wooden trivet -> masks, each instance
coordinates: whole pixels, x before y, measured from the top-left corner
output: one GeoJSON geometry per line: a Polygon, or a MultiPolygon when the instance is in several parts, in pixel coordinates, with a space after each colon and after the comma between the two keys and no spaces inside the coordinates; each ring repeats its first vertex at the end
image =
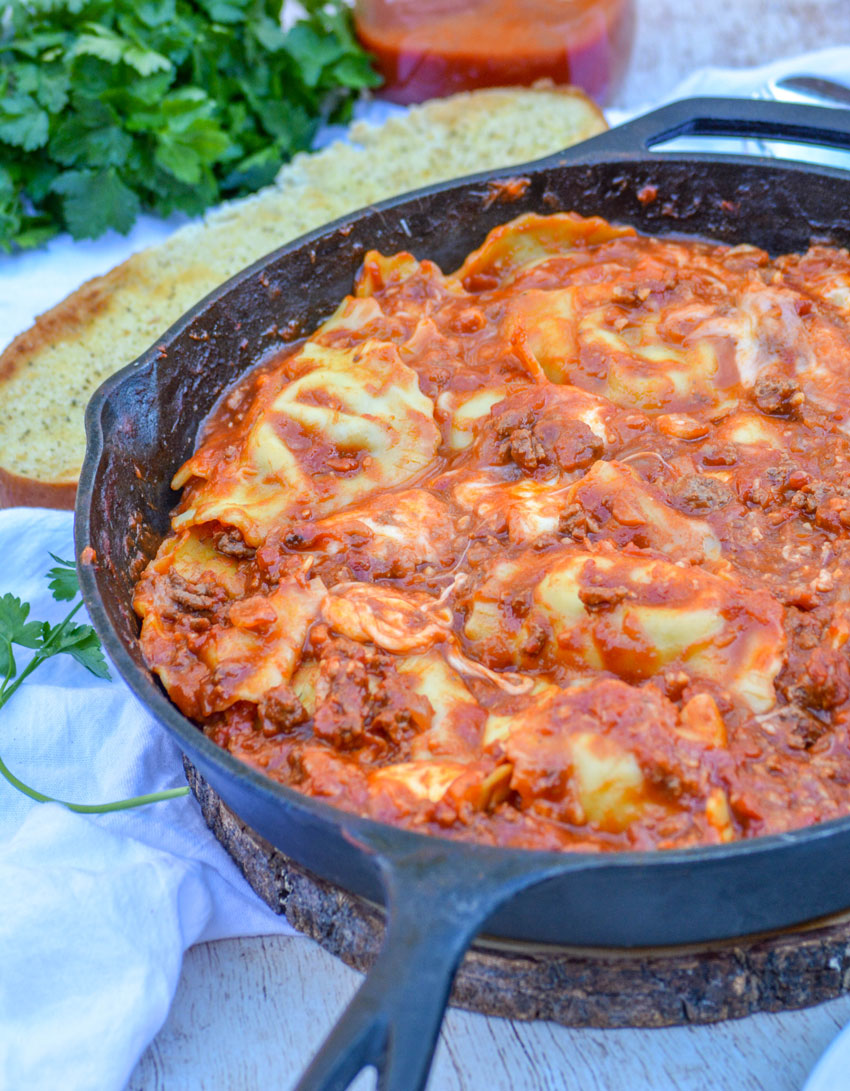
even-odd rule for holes
{"type": "MultiPolygon", "coordinates": [[[[850,912],[772,935],[694,946],[625,951],[511,943],[480,937],[470,949],[458,973],[450,1002],[455,1006],[501,1017],[550,1020],[572,1027],[651,1027],[706,1023],[741,1017],[760,1011],[776,1011],[811,1006],[850,992],[850,912]]],[[[382,944],[384,925],[383,909],[322,880],[290,860],[242,822],[184,758],[187,778],[209,827],[238,865],[255,892],[277,913],[351,967],[367,971],[382,944]]]]}

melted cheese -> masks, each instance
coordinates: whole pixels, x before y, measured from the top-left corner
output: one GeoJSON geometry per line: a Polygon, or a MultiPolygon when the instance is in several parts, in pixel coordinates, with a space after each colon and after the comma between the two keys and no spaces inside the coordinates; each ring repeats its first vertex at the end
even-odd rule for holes
{"type": "Polygon", "coordinates": [[[452,618],[451,611],[430,596],[414,592],[400,593],[392,589],[368,583],[351,582],[337,585],[322,601],[321,610],[323,619],[339,633],[355,641],[370,641],[380,648],[393,652],[406,652],[426,649],[449,638],[452,618]]]}
{"type": "Polygon", "coordinates": [[[358,505],[345,511],[311,523],[294,522],[287,534],[299,547],[326,556],[350,556],[353,550],[360,550],[368,556],[373,575],[399,574],[421,564],[447,566],[455,555],[457,535],[448,507],[440,498],[424,490],[405,490],[372,498],[366,505],[358,505]]]}
{"type": "Polygon", "coordinates": [[[566,503],[567,486],[553,488],[550,482],[531,479],[508,483],[500,479],[499,475],[493,473],[473,478],[467,477],[454,488],[453,495],[459,505],[474,514],[480,526],[495,534],[507,533],[511,543],[531,543],[542,535],[553,534],[557,531],[560,514],[566,503]]]}
{"type": "Polygon", "coordinates": [[[435,803],[441,800],[455,781],[467,771],[463,763],[430,761],[414,761],[410,762],[397,763],[387,768],[378,770],[371,775],[370,780],[372,785],[382,791],[406,791],[416,799],[435,803]]]}

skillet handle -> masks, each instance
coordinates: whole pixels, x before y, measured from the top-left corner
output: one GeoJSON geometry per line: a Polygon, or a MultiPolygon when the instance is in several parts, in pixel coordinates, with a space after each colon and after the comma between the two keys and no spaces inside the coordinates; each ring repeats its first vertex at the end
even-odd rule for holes
{"type": "Polygon", "coordinates": [[[536,870],[526,861],[486,862],[459,875],[456,860],[439,845],[398,857],[379,856],[389,903],[388,922],[384,944],[366,979],[293,1091],[342,1091],[370,1064],[378,1069],[378,1091],[424,1091],[444,1014],[456,970],[469,944],[495,910],[511,896],[564,870],[564,861],[548,861],[536,870]]]}
{"type": "MultiPolygon", "coordinates": [[[[621,154],[630,156],[650,150],[655,145],[683,136],[755,138],[850,149],[850,111],[827,107],[793,104],[768,100],[732,98],[692,98],[673,102],[575,146],[575,160],[584,161],[621,154]]],[[[557,157],[558,161],[574,161],[571,149],[557,157]]]]}

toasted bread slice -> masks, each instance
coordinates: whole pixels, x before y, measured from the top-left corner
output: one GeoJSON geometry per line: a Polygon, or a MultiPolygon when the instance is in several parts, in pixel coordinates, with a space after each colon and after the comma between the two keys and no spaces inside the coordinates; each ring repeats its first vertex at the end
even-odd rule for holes
{"type": "Polygon", "coordinates": [[[137,253],[105,275],[90,280],[19,335],[0,357],[0,507],[21,504],[71,508],[85,448],[84,407],[97,386],[109,375],[138,356],[185,311],[225,279],[291,239],[362,206],[434,182],[539,158],[605,130],[605,120],[596,106],[579,90],[550,87],[483,90],[430,102],[376,126],[358,122],[350,128],[350,144],[337,143],[317,153],[301,155],[281,169],[275,184],[248,198],[213,209],[202,222],[184,226],[163,243],[137,253]]]}

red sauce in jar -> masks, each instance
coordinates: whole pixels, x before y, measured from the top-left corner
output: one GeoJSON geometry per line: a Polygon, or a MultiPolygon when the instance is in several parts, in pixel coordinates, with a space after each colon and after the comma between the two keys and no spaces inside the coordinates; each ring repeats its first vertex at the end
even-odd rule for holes
{"type": "Polygon", "coordinates": [[[606,101],[621,78],[633,42],[633,0],[469,0],[461,6],[454,0],[359,0],[356,7],[356,29],[362,44],[374,54],[386,82],[381,94],[394,101],[406,104],[486,86],[529,85],[542,78],[580,86],[599,102],[606,101]]]}

